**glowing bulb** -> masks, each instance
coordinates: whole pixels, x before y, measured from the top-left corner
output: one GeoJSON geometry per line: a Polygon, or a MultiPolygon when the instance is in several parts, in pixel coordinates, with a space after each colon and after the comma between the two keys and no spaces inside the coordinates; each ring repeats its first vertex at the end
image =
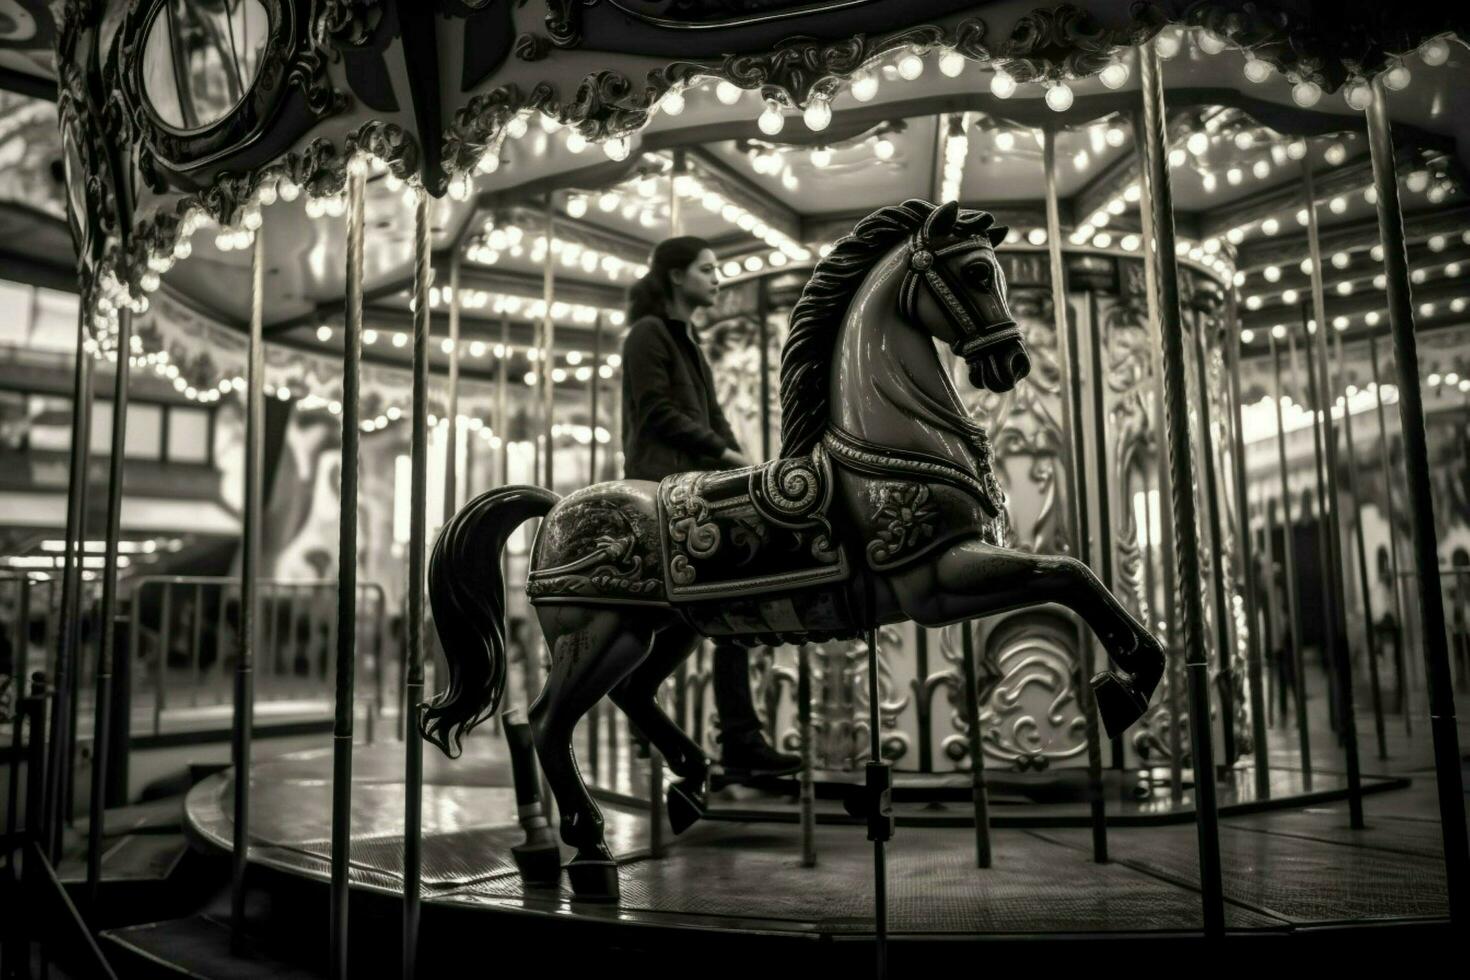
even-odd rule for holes
{"type": "Polygon", "coordinates": [[[333,333],[332,328],[326,325],[318,326],[316,333],[317,340],[324,343],[328,342],[332,339],[333,333]]]}
{"type": "Polygon", "coordinates": [[[1108,146],[1115,148],[1123,146],[1126,140],[1126,135],[1122,128],[1115,126],[1110,126],[1105,133],[1105,141],[1108,146]]]}
{"type": "Polygon", "coordinates": [[[1279,267],[1273,265],[1265,267],[1262,274],[1266,281],[1273,283],[1278,282],[1281,277],[1281,271],[1279,267]]]}
{"type": "Polygon", "coordinates": [[[865,69],[855,73],[852,77],[850,86],[853,97],[860,102],[868,102],[876,96],[879,86],[879,80],[878,75],[865,69]]]}
{"type": "Polygon", "coordinates": [[[902,56],[897,63],[897,71],[902,78],[908,81],[914,81],[922,75],[924,68],[923,59],[916,53],[911,51],[902,56]]]}
{"type": "Polygon", "coordinates": [[[818,97],[813,99],[803,112],[803,121],[811,131],[821,131],[826,129],[832,120],[832,112],[830,104],[827,99],[818,97]]]}
{"type": "Polygon", "coordinates": [[[1203,132],[1195,132],[1189,136],[1186,142],[1186,149],[1192,154],[1196,156],[1202,156],[1209,148],[1209,139],[1207,134],[1203,132]]]}
{"type": "Polygon", "coordinates": [[[1166,60],[1173,58],[1179,53],[1181,46],[1181,36],[1173,30],[1167,29],[1154,38],[1154,45],[1155,51],[1159,58],[1166,60]]]}
{"type": "Polygon", "coordinates": [[[1243,173],[1239,167],[1230,167],[1226,172],[1226,179],[1229,184],[1233,186],[1238,185],[1243,181],[1243,173]]]}
{"type": "Polygon", "coordinates": [[[874,144],[874,155],[881,161],[888,161],[895,155],[895,147],[891,140],[885,137],[879,137],[874,144]]]}
{"type": "Polygon", "coordinates": [[[1417,170],[1410,173],[1406,179],[1406,186],[1411,192],[1418,193],[1424,192],[1428,186],[1429,182],[1429,175],[1427,171],[1417,170]]]}
{"type": "Polygon", "coordinates": [[[1183,148],[1177,147],[1170,151],[1168,159],[1169,167],[1176,168],[1184,166],[1187,160],[1187,153],[1183,148]]]}
{"type": "Polygon", "coordinates": [[[1411,80],[1410,70],[1403,63],[1399,63],[1384,73],[1382,77],[1384,86],[1390,90],[1398,91],[1407,87],[1411,80]]]}
{"type": "Polygon", "coordinates": [[[1366,111],[1372,103],[1372,92],[1370,84],[1362,79],[1354,79],[1345,86],[1343,91],[1344,99],[1348,106],[1356,111],[1366,111]]]}
{"type": "Polygon", "coordinates": [[[830,165],[832,158],[831,150],[825,147],[819,147],[811,151],[809,157],[812,166],[819,169],[825,168],[830,165]]]}
{"type": "Polygon", "coordinates": [[[1305,140],[1294,140],[1287,144],[1286,151],[1287,156],[1293,160],[1299,161],[1305,158],[1307,151],[1307,145],[1305,140]]]}
{"type": "Polygon", "coordinates": [[[525,136],[528,130],[528,124],[524,116],[516,115],[509,120],[506,125],[506,135],[512,139],[519,139],[525,136]]]}
{"type": "Polygon", "coordinates": [[[762,133],[768,136],[778,135],[784,127],[784,118],[777,103],[773,100],[767,100],[765,108],[758,118],[757,123],[758,127],[762,133]]]}
{"type": "Polygon", "coordinates": [[[1252,173],[1258,179],[1265,179],[1269,176],[1271,168],[1268,160],[1264,158],[1256,160],[1252,167],[1252,173]]]}
{"type": "Polygon", "coordinates": [[[1265,82],[1271,77],[1273,70],[1270,64],[1247,53],[1245,64],[1243,68],[1244,74],[1248,81],[1259,84],[1265,82]]]}
{"type": "Polygon", "coordinates": [[[458,173],[449,181],[448,194],[453,200],[461,202],[467,201],[470,196],[470,180],[466,174],[458,173]]]}
{"type": "Polygon", "coordinates": [[[604,153],[611,160],[620,162],[627,159],[631,150],[629,138],[624,135],[607,140],[604,144],[604,153]]]}
{"type": "Polygon", "coordinates": [[[588,205],[587,198],[582,195],[575,195],[568,198],[567,203],[567,211],[568,215],[574,218],[580,219],[586,214],[588,205]]]}
{"type": "Polygon", "coordinates": [[[1434,67],[1441,66],[1449,60],[1450,50],[1448,43],[1442,38],[1434,38],[1424,43],[1419,49],[1419,54],[1425,64],[1434,67]]]}
{"type": "Polygon", "coordinates": [[[1340,143],[1334,142],[1324,151],[1324,157],[1327,163],[1333,166],[1337,166],[1342,164],[1346,157],[1346,148],[1340,143]]]}
{"type": "Polygon", "coordinates": [[[1074,92],[1065,82],[1058,82],[1048,88],[1045,95],[1045,102],[1053,111],[1064,112],[1071,108],[1074,102],[1074,92]]]}
{"type": "Polygon", "coordinates": [[[1320,100],[1322,93],[1321,87],[1316,83],[1309,80],[1304,80],[1294,85],[1291,91],[1294,102],[1305,109],[1313,106],[1320,100]]]}
{"type": "Polygon", "coordinates": [[[1261,227],[1263,234],[1270,236],[1276,235],[1279,231],[1279,221],[1274,217],[1263,220],[1261,227]]]}
{"type": "Polygon", "coordinates": [[[1098,78],[1107,89],[1116,90],[1122,87],[1127,81],[1129,77],[1129,68],[1125,61],[1114,61],[1104,68],[1098,78]]]}
{"type": "Polygon", "coordinates": [[[579,154],[583,152],[587,147],[588,143],[586,137],[582,134],[574,130],[569,130],[567,134],[565,144],[566,148],[570,153],[579,154]]]}
{"type": "Polygon", "coordinates": [[[996,70],[990,81],[990,92],[996,97],[1002,99],[1008,99],[1015,93],[1017,86],[1015,79],[1003,70],[996,70]]]}
{"type": "Polygon", "coordinates": [[[996,149],[1003,152],[1009,152],[1014,149],[1015,143],[1015,134],[1009,131],[1004,130],[996,133],[994,139],[996,149]]]}
{"type": "Polygon", "coordinates": [[[1200,32],[1196,39],[1199,48],[1206,54],[1215,55],[1221,53],[1225,48],[1227,43],[1225,39],[1211,31],[1205,30],[1200,32]]]}
{"type": "Polygon", "coordinates": [[[966,58],[956,50],[948,49],[940,57],[938,63],[939,70],[946,76],[952,78],[958,77],[964,70],[966,58]]]}
{"type": "Polygon", "coordinates": [[[686,106],[685,96],[679,90],[670,90],[663,98],[660,103],[661,110],[668,115],[676,116],[683,112],[686,106]]]}

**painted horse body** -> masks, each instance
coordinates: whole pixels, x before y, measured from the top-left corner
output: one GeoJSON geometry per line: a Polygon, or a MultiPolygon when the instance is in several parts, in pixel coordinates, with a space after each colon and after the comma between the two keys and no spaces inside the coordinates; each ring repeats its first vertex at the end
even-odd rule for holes
{"type": "MultiPolygon", "coordinates": [[[[1108,734],[1117,735],[1141,715],[1164,667],[1158,642],[1073,558],[1025,554],[1002,548],[1005,498],[996,479],[985,431],[969,418],[934,345],[937,338],[963,359],[975,386],[1005,392],[1029,372],[1029,356],[1005,302],[1005,283],[992,249],[1005,235],[986,214],[911,200],[866,217],[816,268],[795,310],[781,365],[782,457],[739,470],[677,474],[659,482],[614,480],[561,497],[545,489],[521,486],[493,489],[470,502],[445,525],[430,557],[430,597],[450,673],[448,688],[420,716],[425,737],[453,756],[466,732],[497,710],[505,684],[504,595],[499,553],[512,530],[524,520],[542,516],[526,586],[552,655],[546,687],[529,710],[530,724],[507,722],[514,755],[534,748],[559,806],[561,839],[578,850],[567,868],[578,897],[607,900],[618,896],[616,865],[603,840],[601,814],[582,780],[570,745],[575,724],[597,701],[607,695],[644,731],[680,779],[669,788],[669,817],[677,833],[702,814],[709,761],[656,703],[657,688],[704,636],[729,636],[751,643],[800,642],[855,635],[876,624],[911,619],[929,628],[1048,601],[1065,605],[1083,618],[1124,673],[1104,672],[1092,681],[1108,734]]],[[[529,841],[515,851],[524,878],[543,881],[559,874],[556,846],[538,809],[533,780],[517,780],[529,841]]]]}

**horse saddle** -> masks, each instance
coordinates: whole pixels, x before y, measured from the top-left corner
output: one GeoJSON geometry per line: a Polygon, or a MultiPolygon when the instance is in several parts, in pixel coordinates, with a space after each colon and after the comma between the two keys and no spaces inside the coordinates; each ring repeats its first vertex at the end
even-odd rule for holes
{"type": "Polygon", "coordinates": [[[833,496],[833,473],[825,450],[819,445],[811,455],[776,459],[761,465],[726,471],[680,473],[663,479],[658,488],[658,523],[663,554],[667,599],[674,604],[737,599],[847,581],[850,569],[843,547],[835,540],[829,514],[833,496]]]}

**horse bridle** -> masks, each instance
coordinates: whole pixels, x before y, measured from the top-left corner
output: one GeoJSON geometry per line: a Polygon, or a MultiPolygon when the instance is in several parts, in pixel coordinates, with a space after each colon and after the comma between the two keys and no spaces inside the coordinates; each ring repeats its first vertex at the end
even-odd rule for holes
{"type": "Polygon", "coordinates": [[[1002,296],[1004,278],[999,266],[991,260],[995,276],[994,289],[976,295],[972,287],[957,282],[942,259],[958,252],[973,251],[980,242],[987,250],[993,246],[985,235],[977,235],[934,249],[922,230],[909,238],[907,268],[899,289],[899,312],[911,322],[917,322],[917,308],[921,285],[932,296],[959,337],[950,347],[956,355],[969,360],[994,345],[1019,338],[1020,331],[1002,296]]]}

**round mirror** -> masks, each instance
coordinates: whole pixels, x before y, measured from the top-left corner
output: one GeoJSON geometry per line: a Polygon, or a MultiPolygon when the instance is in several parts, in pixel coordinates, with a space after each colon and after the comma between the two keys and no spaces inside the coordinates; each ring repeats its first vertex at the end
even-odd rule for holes
{"type": "Polygon", "coordinates": [[[270,16],[260,0],[165,0],[158,7],[146,34],[142,64],[143,88],[151,108],[162,122],[182,132],[197,132],[223,119],[244,99],[257,75],[269,36],[270,16]]]}

